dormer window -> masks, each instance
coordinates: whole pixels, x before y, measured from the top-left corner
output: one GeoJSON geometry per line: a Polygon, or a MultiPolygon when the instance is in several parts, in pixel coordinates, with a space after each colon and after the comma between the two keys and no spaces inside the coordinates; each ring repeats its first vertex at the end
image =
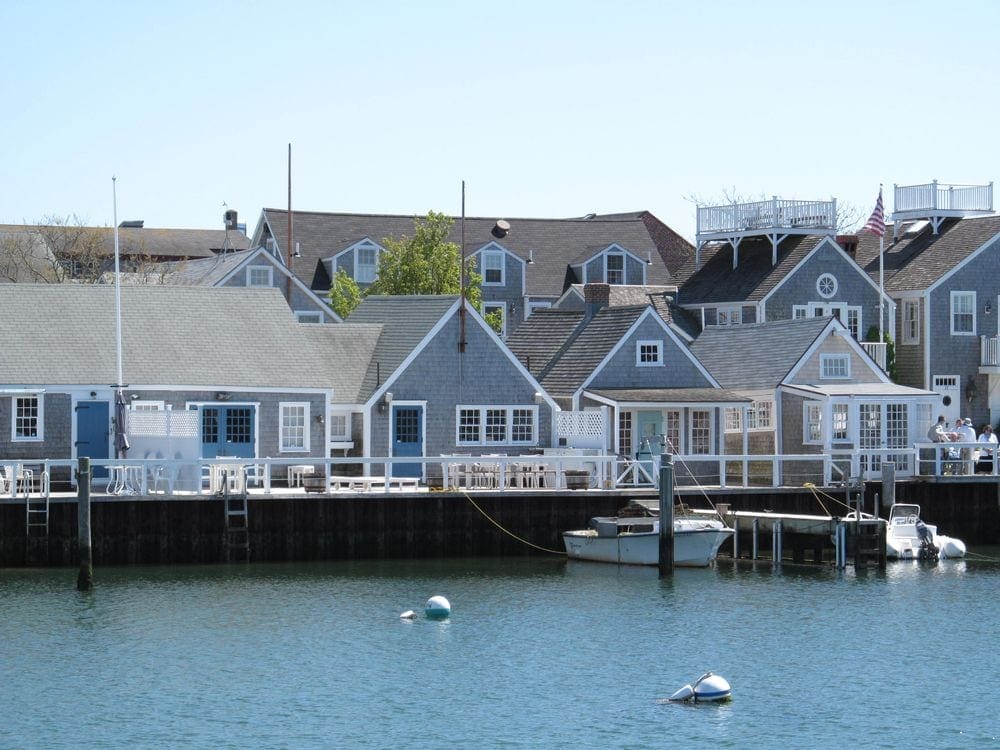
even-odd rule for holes
{"type": "Polygon", "coordinates": [[[504,285],[504,260],[503,253],[499,251],[484,251],[481,253],[482,259],[482,272],[484,285],[504,285]]]}
{"type": "Polygon", "coordinates": [[[269,266],[251,266],[246,269],[247,277],[247,287],[270,287],[273,283],[273,269],[269,266]]]}
{"type": "Polygon", "coordinates": [[[359,283],[370,283],[374,282],[377,276],[378,260],[379,249],[373,245],[361,245],[356,248],[356,258],[355,281],[359,283]]]}
{"type": "Polygon", "coordinates": [[[625,284],[625,258],[623,253],[607,253],[605,257],[606,268],[605,269],[605,275],[606,283],[616,285],[621,285],[625,284]]]}
{"type": "Polygon", "coordinates": [[[641,367],[650,366],[661,366],[664,364],[663,355],[663,340],[641,340],[636,342],[636,365],[641,367]]]}

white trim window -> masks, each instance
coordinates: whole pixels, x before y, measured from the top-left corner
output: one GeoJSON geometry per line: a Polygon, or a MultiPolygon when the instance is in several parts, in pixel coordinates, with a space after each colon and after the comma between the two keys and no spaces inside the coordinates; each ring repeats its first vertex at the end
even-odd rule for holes
{"type": "Polygon", "coordinates": [[[610,252],[605,254],[605,275],[606,283],[613,285],[624,285],[626,282],[625,265],[625,257],[624,253],[616,252],[610,252]]]}
{"type": "Polygon", "coordinates": [[[663,340],[638,340],[636,343],[636,366],[641,367],[660,366],[664,366],[663,347],[663,340]]]}
{"type": "Polygon", "coordinates": [[[535,445],[538,441],[538,406],[486,406],[458,405],[456,409],[456,444],[465,446],[484,445],[535,445]]]}
{"type": "Polygon", "coordinates": [[[308,452],[310,440],[309,429],[309,421],[310,404],[306,402],[280,402],[279,407],[279,452],[308,452]]]}
{"type": "Polygon", "coordinates": [[[850,354],[839,353],[837,354],[820,354],[820,379],[845,379],[850,378],[850,354]]]}
{"type": "MultiPolygon", "coordinates": [[[[754,400],[747,408],[747,431],[766,431],[773,430],[773,400],[769,399],[754,400]]],[[[730,433],[742,431],[742,407],[725,407],[725,432],[730,433]]]]}
{"type": "Polygon", "coordinates": [[[805,402],[803,410],[803,444],[822,444],[823,440],[823,428],[822,419],[823,405],[818,402],[805,402]]]}
{"type": "Polygon", "coordinates": [[[502,286],[505,282],[505,269],[504,256],[503,252],[495,250],[481,251],[482,261],[482,286],[502,286]]]}
{"type": "Polygon", "coordinates": [[[901,308],[901,344],[914,345],[919,343],[920,331],[919,304],[919,300],[903,300],[901,308]]]}
{"type": "Polygon", "coordinates": [[[130,407],[131,411],[139,412],[142,411],[161,411],[165,410],[165,401],[161,400],[133,400],[130,407]]]}
{"type": "Polygon", "coordinates": [[[831,420],[832,442],[850,442],[849,419],[849,405],[845,403],[833,403],[831,406],[831,420]]]}
{"type": "Polygon", "coordinates": [[[716,325],[721,326],[733,326],[742,324],[742,306],[727,306],[717,308],[717,318],[716,325]]]}
{"type": "Polygon", "coordinates": [[[742,431],[742,407],[726,407],[724,413],[724,429],[726,433],[736,433],[742,431]]]}
{"type": "Polygon", "coordinates": [[[12,397],[12,420],[11,439],[15,442],[35,442],[44,440],[43,428],[44,416],[44,401],[42,396],[37,394],[27,394],[12,397]]]}
{"type": "Polygon", "coordinates": [[[707,410],[693,409],[690,413],[689,446],[689,454],[694,455],[706,455],[712,453],[712,427],[711,412],[707,410]]]}
{"type": "Polygon", "coordinates": [[[484,301],[482,304],[483,314],[484,318],[491,313],[498,312],[500,316],[501,324],[499,334],[502,338],[506,336],[507,310],[506,305],[502,302],[488,302],[484,301]]]}
{"type": "Polygon", "coordinates": [[[951,335],[975,335],[976,327],[976,293],[971,291],[951,291],[950,296],[951,316],[951,335]]]}
{"type": "Polygon", "coordinates": [[[373,244],[363,244],[356,247],[354,252],[355,258],[355,281],[358,283],[371,283],[376,280],[378,267],[379,253],[379,248],[373,244]]]}
{"type": "Polygon", "coordinates": [[[273,285],[273,268],[270,266],[249,266],[246,270],[246,285],[249,287],[269,287],[273,285]]]}
{"type": "Polygon", "coordinates": [[[322,314],[317,311],[295,311],[295,315],[297,322],[305,324],[322,324],[322,314]]]}
{"type": "Polygon", "coordinates": [[[331,412],[329,416],[329,422],[330,440],[335,441],[348,441],[351,437],[351,417],[349,412],[331,412]]]}
{"type": "Polygon", "coordinates": [[[829,273],[823,273],[817,278],[816,285],[817,293],[824,299],[830,299],[836,295],[838,288],[838,282],[835,276],[829,273]]]}

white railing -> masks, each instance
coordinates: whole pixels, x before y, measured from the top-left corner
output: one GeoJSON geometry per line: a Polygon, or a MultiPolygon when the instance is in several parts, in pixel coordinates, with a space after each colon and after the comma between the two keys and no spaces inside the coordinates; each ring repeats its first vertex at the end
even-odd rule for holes
{"type": "Polygon", "coordinates": [[[993,337],[981,336],[981,366],[986,367],[1000,367],[1000,336],[993,337]]]}
{"type": "MultiPolygon", "coordinates": [[[[91,482],[94,496],[142,496],[212,497],[241,492],[269,496],[276,491],[286,494],[294,478],[314,478],[316,492],[335,495],[339,488],[373,493],[416,489],[422,479],[394,476],[392,464],[420,464],[441,469],[444,487],[457,490],[528,491],[547,490],[656,488],[659,478],[660,456],[636,461],[613,455],[583,456],[448,456],[414,457],[259,459],[241,458],[188,461],[151,459],[91,461],[92,469],[107,469],[108,477],[91,482]],[[368,467],[364,476],[345,476],[344,465],[368,467]]],[[[849,477],[879,479],[883,462],[895,462],[897,476],[971,474],[981,443],[932,444],[924,441],[909,448],[849,450],[807,454],[706,454],[673,456],[675,484],[680,487],[802,486],[809,482],[826,486],[849,477]]],[[[78,461],[68,459],[23,462],[36,467],[34,484],[6,483],[0,492],[0,501],[18,501],[51,495],[49,479],[55,469],[65,477],[76,473],[78,461]]],[[[21,461],[0,459],[5,476],[21,461]]],[[[998,475],[998,462],[994,461],[988,472],[998,475]]]]}
{"type": "Polygon", "coordinates": [[[860,342],[862,347],[884,372],[886,369],[886,354],[887,346],[885,342],[860,342]]]}
{"type": "Polygon", "coordinates": [[[697,234],[735,233],[766,229],[806,229],[834,231],[836,226],[836,201],[800,201],[779,199],[775,197],[767,201],[705,207],[699,207],[697,211],[697,234]]]}
{"type": "Polygon", "coordinates": [[[985,212],[993,212],[993,183],[976,185],[939,184],[936,180],[928,184],[901,186],[894,186],[894,213],[907,212],[964,211],[985,212]]]}

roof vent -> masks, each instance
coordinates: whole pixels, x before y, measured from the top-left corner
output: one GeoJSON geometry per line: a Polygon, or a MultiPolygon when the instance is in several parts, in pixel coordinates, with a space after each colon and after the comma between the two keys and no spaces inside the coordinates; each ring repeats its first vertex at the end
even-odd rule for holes
{"type": "Polygon", "coordinates": [[[507,236],[510,231],[510,224],[506,220],[498,219],[491,231],[491,233],[494,237],[503,238],[507,236]]]}
{"type": "Polygon", "coordinates": [[[119,228],[129,228],[140,229],[144,227],[144,220],[125,220],[119,223],[119,228]]]}

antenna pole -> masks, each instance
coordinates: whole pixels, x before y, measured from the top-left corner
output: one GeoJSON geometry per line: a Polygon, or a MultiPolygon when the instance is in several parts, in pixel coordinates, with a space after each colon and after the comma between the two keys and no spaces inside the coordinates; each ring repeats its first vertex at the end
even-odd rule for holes
{"type": "Polygon", "coordinates": [[[461,251],[460,254],[461,259],[460,276],[460,308],[459,312],[460,320],[460,339],[458,345],[458,349],[460,353],[464,353],[466,345],[466,322],[465,318],[466,294],[466,263],[465,230],[464,226],[465,218],[465,181],[461,181],[461,209],[460,232],[461,251]]]}
{"type": "Polygon", "coordinates": [[[116,176],[113,176],[113,210],[114,234],[115,291],[116,341],[117,371],[117,382],[118,390],[121,390],[123,383],[121,308],[120,267],[120,256],[119,231],[117,217],[116,176]]]}
{"type": "Polygon", "coordinates": [[[290,304],[292,293],[292,280],[291,276],[293,259],[293,251],[294,247],[293,238],[292,195],[291,149],[291,142],[288,147],[287,205],[287,235],[286,264],[289,271],[289,275],[286,280],[286,296],[290,304]]]}

